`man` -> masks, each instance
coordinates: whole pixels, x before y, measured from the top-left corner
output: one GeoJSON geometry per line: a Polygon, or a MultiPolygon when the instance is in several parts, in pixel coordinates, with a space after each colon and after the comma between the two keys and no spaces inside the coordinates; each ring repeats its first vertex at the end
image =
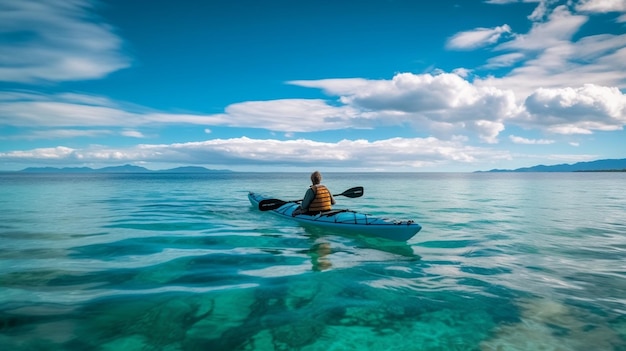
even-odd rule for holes
{"type": "Polygon", "coordinates": [[[293,212],[293,216],[301,214],[314,215],[322,212],[331,210],[333,205],[336,203],[331,193],[326,186],[321,184],[322,176],[319,171],[315,171],[311,175],[312,186],[307,191],[300,207],[293,212]]]}

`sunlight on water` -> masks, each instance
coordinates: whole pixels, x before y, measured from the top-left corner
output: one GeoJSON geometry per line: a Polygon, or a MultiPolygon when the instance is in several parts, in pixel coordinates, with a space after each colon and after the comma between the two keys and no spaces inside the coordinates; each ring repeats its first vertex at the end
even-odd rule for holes
{"type": "Polygon", "coordinates": [[[251,208],[246,192],[256,191],[287,200],[301,199],[308,183],[308,174],[233,174],[0,175],[0,350],[500,350],[626,350],[626,273],[623,262],[626,255],[626,177],[622,174],[325,174],[325,182],[335,194],[357,185],[365,186],[365,196],[354,199],[339,197],[337,206],[398,219],[415,219],[424,229],[408,242],[394,242],[331,230],[301,227],[295,223],[251,208]]]}

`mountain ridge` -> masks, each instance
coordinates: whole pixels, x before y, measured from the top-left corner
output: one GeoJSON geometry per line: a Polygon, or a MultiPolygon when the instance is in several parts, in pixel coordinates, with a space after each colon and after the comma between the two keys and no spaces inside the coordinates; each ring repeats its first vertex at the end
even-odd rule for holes
{"type": "Polygon", "coordinates": [[[626,158],[624,159],[604,159],[600,160],[579,162],[572,164],[542,165],[538,165],[530,167],[524,167],[511,170],[503,169],[494,169],[487,171],[478,171],[481,172],[607,172],[626,171],[626,158]]]}

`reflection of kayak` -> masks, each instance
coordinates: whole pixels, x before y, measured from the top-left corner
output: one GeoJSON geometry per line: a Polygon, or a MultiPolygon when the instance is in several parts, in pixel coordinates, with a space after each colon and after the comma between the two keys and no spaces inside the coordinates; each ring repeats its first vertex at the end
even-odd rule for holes
{"type": "MultiPolygon", "coordinates": [[[[292,216],[293,211],[300,206],[295,202],[282,202],[282,206],[276,208],[268,211],[277,215],[294,220],[302,224],[348,231],[398,241],[405,241],[411,238],[421,230],[421,226],[412,220],[404,221],[381,218],[345,209],[333,210],[314,215],[309,215],[303,214],[292,216]]],[[[269,199],[269,198],[250,192],[248,197],[253,206],[259,208],[260,201],[269,199]]]]}

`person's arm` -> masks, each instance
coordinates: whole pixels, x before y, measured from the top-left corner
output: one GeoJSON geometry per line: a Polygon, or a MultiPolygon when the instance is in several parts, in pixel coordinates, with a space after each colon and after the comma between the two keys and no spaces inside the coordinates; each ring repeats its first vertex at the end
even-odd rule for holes
{"type": "Polygon", "coordinates": [[[311,204],[315,197],[315,193],[312,188],[309,188],[306,193],[301,205],[301,207],[304,211],[308,211],[309,208],[311,204]]]}
{"type": "Polygon", "coordinates": [[[332,206],[333,205],[335,205],[335,200],[332,194],[332,192],[331,194],[329,190],[329,193],[332,206]]]}

